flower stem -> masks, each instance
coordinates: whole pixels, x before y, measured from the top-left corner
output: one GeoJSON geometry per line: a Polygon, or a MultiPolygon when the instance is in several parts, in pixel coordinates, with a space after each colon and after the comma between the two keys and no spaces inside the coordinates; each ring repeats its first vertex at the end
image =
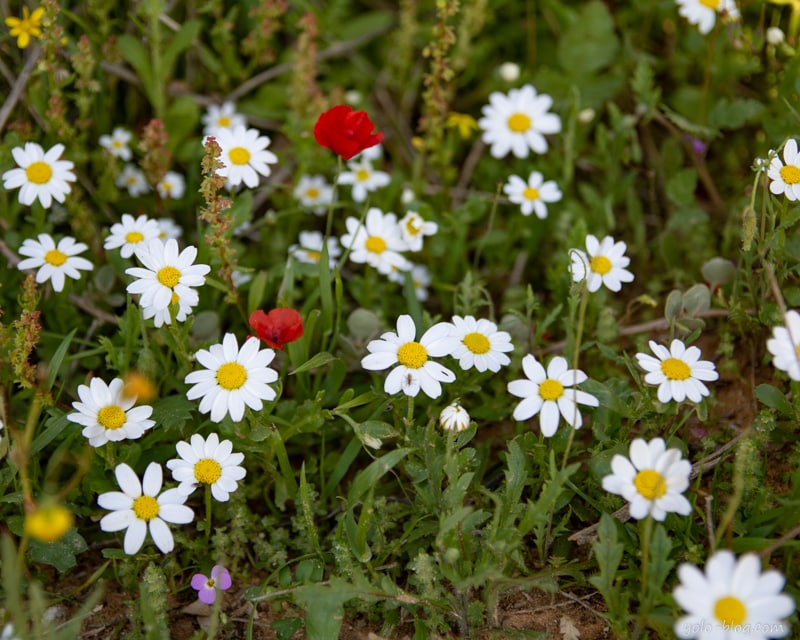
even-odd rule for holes
{"type": "MultiPolygon", "coordinates": [[[[589,293],[585,279],[581,286],[581,297],[579,305],[575,334],[575,338],[572,356],[572,369],[578,369],[580,351],[583,332],[585,323],[586,311],[588,305],[589,293]]],[[[575,428],[571,428],[566,445],[562,462],[562,471],[566,467],[569,455],[574,438],[575,428]]],[[[577,402],[574,402],[575,414],[573,418],[574,423],[577,419],[578,407],[577,402]]],[[[577,391],[574,392],[577,397],[577,391]]]]}
{"type": "Polygon", "coordinates": [[[473,261],[473,270],[477,270],[482,252],[487,239],[492,229],[499,201],[502,183],[498,181],[490,213],[486,231],[482,234],[481,239],[478,245],[473,261]]]}
{"type": "Polygon", "coordinates": [[[407,411],[407,418],[406,416],[407,427],[409,427],[413,424],[414,416],[414,396],[407,396],[408,400],[407,411]]]}
{"type": "Polygon", "coordinates": [[[212,524],[212,501],[211,488],[210,484],[205,484],[205,499],[206,521],[206,546],[209,546],[212,524]]]}
{"type": "Polygon", "coordinates": [[[326,246],[332,230],[333,211],[335,207],[338,183],[339,178],[342,172],[342,160],[341,156],[337,156],[337,168],[333,183],[332,190],[331,199],[328,207],[325,233],[323,242],[326,246]]]}

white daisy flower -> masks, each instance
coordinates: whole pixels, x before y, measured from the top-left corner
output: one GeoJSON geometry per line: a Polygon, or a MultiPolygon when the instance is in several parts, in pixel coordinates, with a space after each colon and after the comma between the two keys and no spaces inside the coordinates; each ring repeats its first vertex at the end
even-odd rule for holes
{"type": "Polygon", "coordinates": [[[197,361],[206,369],[189,373],[185,378],[185,383],[194,385],[187,392],[187,399],[192,400],[202,398],[198,409],[202,414],[209,413],[212,422],[219,423],[227,413],[235,423],[241,421],[244,415],[245,405],[256,411],[263,410],[263,400],[270,401],[276,397],[276,393],[268,384],[277,381],[278,373],[268,367],[276,353],[271,349],[259,350],[260,340],[256,337],[249,337],[240,350],[235,334],[227,333],[221,344],[212,345],[208,350],[200,349],[195,355],[197,361]]]}
{"type": "Polygon", "coordinates": [[[428,292],[427,288],[431,283],[432,279],[429,270],[423,265],[412,265],[411,272],[412,282],[414,286],[416,296],[419,301],[424,301],[428,299],[428,292]]]}
{"type": "Polygon", "coordinates": [[[688,613],[675,622],[674,631],[679,638],[705,640],[766,640],[770,638],[782,638],[789,635],[790,626],[785,620],[794,612],[795,604],[791,596],[781,593],[786,580],[780,572],[772,569],[762,572],[761,561],[755,553],[746,553],[737,561],[735,556],[730,550],[719,550],[709,558],[703,572],[692,564],[684,563],[677,569],[680,583],[673,591],[675,602],[688,613]]]}
{"type": "Polygon", "coordinates": [[[294,189],[293,194],[303,207],[311,210],[317,215],[324,215],[333,198],[333,187],[329,185],[324,177],[319,175],[303,175],[298,182],[294,189]]]}
{"type": "Polygon", "coordinates": [[[423,244],[423,238],[426,236],[431,236],[437,233],[438,229],[438,225],[434,222],[425,220],[415,211],[408,211],[404,217],[399,222],[401,234],[410,251],[421,251],[423,244]]]}
{"type": "Polygon", "coordinates": [[[77,255],[88,249],[87,244],[76,242],[73,237],[66,236],[59,240],[57,245],[50,235],[42,233],[38,235],[38,240],[25,239],[19,249],[19,253],[27,258],[20,261],[17,266],[19,270],[38,269],[35,282],[42,283],[50,280],[55,291],[60,292],[64,289],[65,277],[80,279],[80,269],[89,271],[93,269],[92,263],[77,255]]]}
{"type": "Polygon", "coordinates": [[[570,271],[575,282],[587,281],[587,287],[590,292],[595,292],[603,285],[613,292],[620,292],[622,283],[628,283],[634,281],[634,275],[625,268],[629,265],[630,259],[624,255],[626,248],[626,244],[620,241],[615,243],[611,236],[605,236],[601,242],[593,235],[589,234],[586,238],[586,252],[575,248],[570,251],[571,263],[570,271]]]}
{"type": "Polygon", "coordinates": [[[780,326],[773,328],[772,338],[768,339],[766,345],[768,350],[773,357],[773,365],[778,369],[786,372],[792,380],[800,380],[800,315],[797,311],[789,310],[785,317],[785,326],[780,326]]]}
{"type": "Polygon", "coordinates": [[[458,403],[454,403],[444,408],[440,413],[439,419],[440,425],[445,431],[454,431],[458,432],[466,430],[470,424],[470,417],[467,411],[458,403]]]}
{"type": "Polygon", "coordinates": [[[349,160],[348,165],[349,171],[342,172],[338,178],[338,184],[347,184],[352,185],[352,197],[355,202],[365,202],[368,193],[390,184],[390,177],[388,173],[373,169],[371,159],[363,158],[355,160],[349,160]]]}
{"type": "Polygon", "coordinates": [[[699,360],[702,351],[695,346],[686,347],[682,340],[674,339],[669,349],[651,340],[648,344],[657,357],[637,352],[636,357],[640,367],[648,372],[644,379],[647,384],[658,385],[657,395],[659,402],[666,403],[672,400],[681,402],[688,398],[691,402],[699,402],[710,393],[708,389],[701,381],[714,381],[720,378],[712,361],[699,360]]]}
{"type": "MultiPolygon", "coordinates": [[[[311,231],[309,232],[300,232],[299,237],[298,244],[291,245],[288,250],[289,255],[301,262],[314,264],[318,264],[322,255],[323,244],[324,238],[322,233],[318,231],[311,231]]],[[[329,261],[329,265],[332,269],[341,253],[341,251],[338,240],[334,237],[327,238],[327,245],[329,261]]]]}
{"type": "Polygon", "coordinates": [[[143,172],[137,166],[130,164],[126,164],[123,169],[117,177],[115,183],[118,188],[126,188],[131,197],[136,197],[147,193],[150,189],[143,172]]]}
{"type": "Polygon", "coordinates": [[[125,529],[124,550],[126,554],[132,555],[138,552],[144,542],[148,529],[155,544],[162,553],[169,553],[174,547],[174,540],[167,523],[178,524],[186,524],[192,522],[195,513],[184,504],[187,497],[176,488],[170,489],[160,493],[163,479],[163,472],[159,463],[151,462],[146,469],[141,483],[132,468],[123,462],[115,468],[115,476],[121,490],[103,493],[98,496],[98,506],[111,511],[100,520],[100,528],[106,532],[116,532],[125,529]]]}
{"type": "Polygon", "coordinates": [[[176,240],[182,236],[182,228],[169,218],[161,218],[156,220],[160,229],[159,237],[163,242],[171,238],[176,240]]]}
{"type": "Polygon", "coordinates": [[[663,521],[669,512],[674,512],[687,517],[692,511],[691,505],[683,493],[690,485],[691,463],[683,458],[678,448],[666,449],[665,441],[661,438],[655,438],[648,443],[643,439],[634,439],[630,446],[630,459],[618,454],[614,455],[611,465],[613,473],[602,478],[602,486],[606,491],[621,496],[630,503],[630,515],[636,519],[642,519],[650,515],[656,520],[663,521]]]}
{"type": "Polygon", "coordinates": [[[354,217],[348,217],[346,221],[347,234],[343,235],[340,239],[341,246],[350,250],[349,258],[356,263],[365,263],[375,268],[384,275],[391,273],[393,267],[403,271],[408,270],[410,266],[408,260],[398,253],[407,249],[407,245],[403,239],[394,213],[390,212],[384,215],[380,209],[373,207],[368,210],[363,227],[359,224],[359,220],[354,217]]]}
{"type": "Polygon", "coordinates": [[[373,162],[380,160],[383,155],[383,147],[380,143],[365,149],[354,156],[351,160],[366,160],[373,162]]]}
{"type": "Polygon", "coordinates": [[[141,253],[146,251],[150,241],[159,238],[160,230],[157,222],[143,214],[136,218],[126,213],[121,216],[121,222],[113,224],[110,229],[110,235],[105,239],[104,246],[105,250],[120,248],[120,255],[124,258],[129,258],[135,254],[139,259],[141,253]]]}
{"type": "Polygon", "coordinates": [[[115,127],[111,135],[101,135],[99,139],[100,146],[104,148],[113,156],[118,157],[125,161],[129,161],[132,157],[131,149],[128,146],[132,138],[132,133],[123,127],[115,127]]]}
{"type": "Polygon", "coordinates": [[[232,453],[232,442],[228,440],[219,440],[218,434],[212,432],[205,441],[200,434],[193,434],[189,443],[181,441],[176,444],[176,449],[180,458],[170,460],[165,464],[172,472],[174,480],[180,483],[178,490],[189,496],[199,485],[208,485],[215,500],[225,502],[229,500],[229,494],[237,489],[237,482],[245,478],[246,472],[240,464],[244,459],[244,453],[232,453]]]}
{"type": "Polygon", "coordinates": [[[173,171],[167,171],[163,178],[156,184],[156,189],[160,197],[163,199],[171,198],[177,200],[183,197],[185,190],[185,181],[182,175],[173,171]]]}
{"type": "Polygon", "coordinates": [[[675,0],[679,6],[679,14],[685,18],[691,24],[697,25],[699,31],[703,34],[709,33],[715,24],[717,13],[724,14],[730,18],[735,19],[739,17],[739,13],[736,4],[734,0],[675,0]]]}
{"type": "Polygon", "coordinates": [[[539,154],[545,153],[549,146],[543,134],[554,134],[561,131],[561,121],[559,116],[548,112],[552,104],[552,98],[546,94],[538,95],[535,88],[529,84],[517,89],[511,89],[507,95],[499,92],[493,92],[489,98],[490,104],[482,108],[484,116],[477,122],[483,133],[482,138],[485,143],[491,145],[490,152],[493,157],[502,158],[512,153],[519,158],[526,158],[530,150],[539,154]]]}
{"type": "Polygon", "coordinates": [[[63,203],[71,188],[68,182],[73,182],[77,179],[73,171],[74,165],[71,161],[59,160],[64,150],[64,144],[56,144],[46,152],[36,143],[28,142],[22,147],[13,147],[12,154],[19,168],[9,170],[3,173],[4,188],[9,190],[20,187],[19,202],[28,207],[37,199],[45,209],[50,208],[53,200],[63,203]]]}
{"type": "Polygon", "coordinates": [[[458,339],[458,344],[451,354],[453,358],[459,360],[459,364],[464,371],[474,367],[480,372],[489,371],[498,372],[502,366],[510,364],[510,358],[504,354],[513,351],[510,334],[504,331],[498,331],[496,324],[486,319],[477,319],[473,316],[453,316],[450,328],[450,335],[458,339]]]}
{"type": "Polygon", "coordinates": [[[267,149],[271,141],[269,137],[260,135],[259,131],[253,128],[246,129],[242,124],[230,129],[218,129],[215,135],[217,142],[221,149],[220,159],[225,166],[217,170],[217,174],[226,178],[231,186],[236,187],[243,183],[250,188],[256,187],[259,182],[259,175],[266,177],[271,174],[271,168],[267,165],[276,163],[278,159],[276,155],[267,149]]]}
{"type": "Polygon", "coordinates": [[[239,126],[246,127],[246,120],[245,116],[237,112],[235,104],[229,100],[220,105],[209,105],[206,114],[203,115],[202,120],[205,136],[216,135],[220,129],[231,130],[239,126]]]}
{"type": "Polygon", "coordinates": [[[81,434],[88,439],[91,446],[99,447],[110,441],[116,442],[128,439],[134,440],[140,438],[146,430],[155,425],[155,421],[149,419],[152,413],[152,407],[145,405],[134,407],[135,398],[124,395],[124,381],[115,377],[108,386],[100,378],[93,378],[88,385],[81,385],[77,388],[80,401],[73,402],[72,407],[78,412],[67,415],[67,420],[85,426],[81,434]]]}
{"type": "Polygon", "coordinates": [[[127,291],[133,294],[141,294],[139,303],[143,308],[154,307],[156,311],[167,309],[169,305],[177,303],[181,300],[193,307],[199,303],[198,293],[192,288],[202,286],[205,282],[205,275],[211,270],[208,265],[194,263],[198,250],[191,245],[179,253],[177,241],[172,238],[164,242],[153,240],[147,245],[147,250],[138,257],[145,268],[134,267],[126,269],[126,274],[138,279],[128,284],[127,291]]]}
{"type": "Polygon", "coordinates": [[[173,291],[171,301],[167,308],[158,309],[153,306],[142,306],[142,317],[144,320],[153,319],[155,328],[159,328],[164,325],[171,325],[173,312],[177,322],[184,322],[193,311],[193,305],[181,297],[173,291]]]}
{"type": "Polygon", "coordinates": [[[506,185],[502,188],[512,203],[521,205],[522,215],[529,216],[533,211],[539,219],[546,219],[548,211],[545,203],[559,202],[562,198],[562,194],[554,181],[544,181],[541,173],[534,171],[530,174],[527,182],[517,175],[510,176],[506,185]]]}
{"type": "Polygon", "coordinates": [[[523,357],[522,366],[527,379],[515,380],[508,383],[507,390],[513,395],[524,399],[516,406],[512,417],[518,421],[525,421],[538,413],[542,434],[546,437],[551,437],[557,430],[561,415],[569,425],[577,429],[582,426],[582,416],[578,409],[577,404],[595,407],[599,406],[599,400],[594,396],[579,389],[571,388],[585,381],[587,377],[583,371],[576,369],[568,369],[567,359],[559,356],[552,358],[546,370],[532,354],[523,357]]]}
{"type": "Polygon", "coordinates": [[[431,398],[437,398],[442,394],[441,382],[452,383],[456,378],[453,372],[430,358],[450,355],[458,340],[449,335],[449,326],[445,323],[439,323],[428,329],[417,342],[414,320],[408,315],[400,315],[397,321],[397,333],[391,332],[384,333],[379,340],[368,342],[367,349],[370,353],[361,360],[363,368],[372,371],[383,370],[397,364],[385,380],[384,389],[387,394],[395,394],[401,391],[408,396],[416,396],[421,390],[431,398]]]}
{"type": "Polygon", "coordinates": [[[797,141],[790,138],[783,147],[783,163],[777,155],[771,159],[767,173],[770,180],[769,188],[772,193],[777,195],[784,194],[789,201],[796,201],[800,199],[800,156],[797,141]]]}

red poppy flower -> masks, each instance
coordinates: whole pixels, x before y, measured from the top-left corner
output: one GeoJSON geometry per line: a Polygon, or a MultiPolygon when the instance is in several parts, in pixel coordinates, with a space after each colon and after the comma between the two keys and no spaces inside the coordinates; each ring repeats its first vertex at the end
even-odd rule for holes
{"type": "Polygon", "coordinates": [[[355,111],[348,105],[337,105],[320,115],[314,127],[314,135],[316,140],[320,145],[330,149],[344,159],[348,160],[365,149],[379,144],[383,139],[383,134],[375,131],[375,126],[365,111],[355,111]]]}
{"type": "Polygon", "coordinates": [[[302,316],[293,308],[276,308],[266,313],[262,310],[253,311],[249,318],[249,324],[256,332],[259,338],[264,341],[271,347],[283,350],[285,344],[299,339],[303,334],[303,325],[302,316]]]}

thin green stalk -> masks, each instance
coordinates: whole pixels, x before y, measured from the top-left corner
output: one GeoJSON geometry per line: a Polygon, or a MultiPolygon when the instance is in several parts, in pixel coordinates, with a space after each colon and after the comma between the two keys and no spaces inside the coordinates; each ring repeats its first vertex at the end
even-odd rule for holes
{"type": "Polygon", "coordinates": [[[407,408],[407,415],[406,417],[407,427],[409,427],[413,424],[414,416],[414,396],[407,396],[408,401],[407,408]]]}
{"type": "MultiPolygon", "coordinates": [[[[581,286],[581,298],[578,311],[578,315],[576,327],[575,339],[572,356],[572,369],[578,369],[581,342],[584,329],[587,305],[588,307],[589,292],[585,280],[581,286]]],[[[562,462],[562,470],[566,468],[570,451],[574,440],[575,428],[570,428],[568,439],[562,462]]],[[[573,422],[577,420],[577,414],[579,410],[575,401],[575,414],[573,422]]]]}
{"type": "Polygon", "coordinates": [[[332,223],[337,194],[338,180],[342,172],[343,166],[341,156],[337,156],[337,168],[333,183],[332,189],[331,200],[328,207],[324,240],[324,245],[327,245],[327,242],[332,230],[332,223]]]}
{"type": "Polygon", "coordinates": [[[640,534],[642,558],[641,563],[640,592],[642,596],[639,609],[639,615],[632,634],[632,638],[636,640],[640,637],[643,625],[642,621],[648,617],[652,604],[652,597],[648,585],[648,578],[650,547],[652,537],[653,523],[652,515],[648,514],[646,518],[640,522],[640,534]]]}
{"type": "Polygon", "coordinates": [[[159,18],[161,10],[161,0],[151,0],[149,13],[150,23],[150,41],[151,47],[152,77],[153,85],[152,90],[154,103],[153,107],[157,117],[163,120],[165,107],[164,100],[164,93],[161,54],[161,30],[159,18]]]}
{"type": "MultiPolygon", "coordinates": [[[[355,242],[355,232],[351,241],[347,247],[345,247],[345,252],[340,258],[336,266],[335,271],[340,272],[348,257],[352,249],[355,242]]],[[[367,199],[364,204],[363,210],[356,229],[364,228],[365,221],[369,207],[369,199],[367,199]]]]}
{"type": "Polygon", "coordinates": [[[482,235],[473,260],[473,271],[477,270],[480,258],[482,252],[487,238],[492,230],[501,191],[502,183],[498,182],[490,213],[489,219],[486,231],[482,235]]]}
{"type": "Polygon", "coordinates": [[[211,485],[206,483],[205,488],[205,500],[206,522],[206,546],[209,546],[212,524],[212,504],[211,485]]]}

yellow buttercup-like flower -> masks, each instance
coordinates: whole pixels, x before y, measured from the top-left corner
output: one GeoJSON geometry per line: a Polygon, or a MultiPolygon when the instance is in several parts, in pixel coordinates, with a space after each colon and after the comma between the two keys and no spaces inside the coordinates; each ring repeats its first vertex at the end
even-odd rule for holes
{"type": "Polygon", "coordinates": [[[42,35],[41,28],[41,23],[44,12],[43,8],[38,8],[31,13],[27,7],[23,7],[23,15],[21,19],[16,17],[10,17],[5,19],[5,23],[10,29],[10,35],[17,38],[17,44],[19,48],[24,49],[29,45],[31,37],[39,37],[42,35]]]}
{"type": "Polygon", "coordinates": [[[74,525],[74,515],[65,507],[59,504],[49,504],[38,508],[25,516],[25,530],[28,535],[37,540],[44,543],[52,543],[62,538],[74,525]]]}
{"type": "Polygon", "coordinates": [[[467,114],[455,113],[454,112],[449,114],[446,123],[449,128],[454,128],[458,130],[459,134],[462,139],[467,139],[472,136],[472,132],[478,129],[477,121],[471,116],[467,114]]]}

